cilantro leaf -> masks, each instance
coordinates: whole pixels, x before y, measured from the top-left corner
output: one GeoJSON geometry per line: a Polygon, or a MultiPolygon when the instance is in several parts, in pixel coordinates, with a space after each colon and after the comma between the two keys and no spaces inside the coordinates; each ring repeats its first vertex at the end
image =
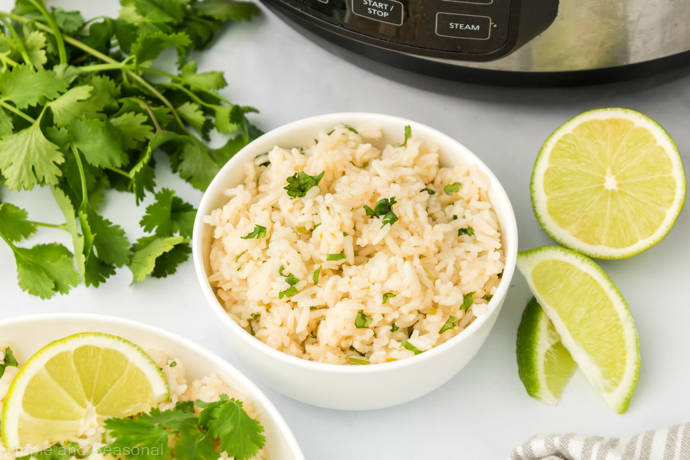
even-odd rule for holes
{"type": "Polygon", "coordinates": [[[421,190],[420,193],[422,192],[426,192],[430,195],[434,195],[437,193],[433,190],[428,188],[425,188],[421,190]]]}
{"type": "Polygon", "coordinates": [[[79,283],[79,273],[75,270],[71,252],[61,245],[56,243],[36,245],[30,248],[13,247],[17,266],[18,278],[20,287],[31,294],[36,295],[44,299],[52,297],[57,292],[64,294],[79,283]]]}
{"type": "Polygon", "coordinates": [[[211,403],[204,403],[197,401],[197,406],[204,407],[198,419],[200,423],[212,436],[220,439],[220,449],[230,457],[234,457],[238,460],[245,460],[255,456],[264,445],[266,440],[261,433],[265,430],[258,421],[251,418],[243,409],[242,402],[234,399],[229,399],[223,394],[224,398],[219,401],[211,403]]]}
{"type": "Polygon", "coordinates": [[[108,264],[112,264],[118,267],[125,265],[130,261],[129,243],[124,231],[121,227],[102,217],[90,208],[87,214],[87,219],[91,230],[95,236],[93,242],[94,247],[99,258],[108,264]]]}
{"type": "Polygon", "coordinates": [[[18,363],[10,347],[6,347],[4,351],[4,357],[3,361],[0,365],[0,378],[3,376],[7,367],[18,367],[18,363]]]}
{"type": "Polygon", "coordinates": [[[192,252],[191,246],[187,243],[181,243],[176,245],[169,251],[160,255],[157,259],[153,270],[150,275],[156,278],[162,278],[174,274],[177,270],[178,266],[189,259],[189,256],[192,252]]]}
{"type": "Polygon", "coordinates": [[[215,460],[221,457],[215,449],[213,437],[198,431],[191,434],[183,434],[178,440],[175,446],[175,460],[215,460]]]}
{"type": "Polygon", "coordinates": [[[99,168],[118,167],[124,164],[128,161],[128,157],[122,147],[122,139],[117,129],[108,121],[104,121],[83,117],[73,119],[69,127],[69,131],[72,137],[74,145],[83,153],[85,158],[88,163],[99,168]]]}
{"type": "Polygon", "coordinates": [[[423,351],[417,348],[408,341],[403,341],[401,344],[403,347],[409,350],[414,352],[415,356],[416,355],[423,353],[423,351]]]}
{"type": "Polygon", "coordinates": [[[34,30],[25,37],[23,41],[23,45],[30,62],[36,69],[41,70],[43,69],[43,65],[47,62],[45,47],[46,47],[46,37],[44,33],[39,31],[34,30]]]}
{"type": "Polygon", "coordinates": [[[133,281],[143,281],[145,277],[154,271],[158,258],[164,254],[169,252],[177,245],[184,242],[184,238],[180,236],[162,238],[155,236],[141,237],[132,247],[132,256],[128,266],[133,275],[133,281]]]}
{"type": "Polygon", "coordinates": [[[14,129],[14,125],[11,117],[7,115],[4,109],[0,108],[0,137],[8,135],[13,133],[14,129]]]}
{"type": "Polygon", "coordinates": [[[241,239],[245,239],[258,238],[256,239],[264,238],[266,235],[266,231],[267,231],[266,227],[259,225],[255,225],[255,227],[253,231],[247,235],[243,237],[241,237],[241,239]]]}
{"type": "Polygon", "coordinates": [[[327,257],[327,261],[339,261],[345,259],[346,257],[344,253],[343,251],[343,253],[335,254],[328,254],[327,257]]]}
{"type": "Polygon", "coordinates": [[[126,149],[135,149],[143,142],[153,137],[153,131],[151,126],[145,123],[148,119],[146,115],[132,112],[126,112],[117,117],[110,118],[110,122],[120,133],[122,141],[122,146],[126,149]]]}
{"type": "Polygon", "coordinates": [[[397,215],[392,210],[393,205],[397,204],[395,197],[389,198],[391,199],[386,198],[379,200],[376,204],[374,209],[372,209],[367,205],[363,205],[367,216],[374,217],[378,217],[382,218],[382,228],[388,224],[393,225],[398,219],[397,215]]]}
{"type": "Polygon", "coordinates": [[[460,310],[465,311],[467,311],[472,305],[475,292],[471,292],[463,296],[463,301],[460,307],[460,310]]]}
{"type": "MultiPolygon", "coordinates": [[[[197,65],[195,61],[189,61],[182,67],[180,75],[185,81],[204,88],[208,90],[219,90],[227,86],[227,83],[224,77],[224,73],[220,71],[212,71],[200,73],[197,73],[197,65]]],[[[210,3],[208,0],[203,3],[210,3]]],[[[224,2],[222,3],[226,4],[228,3],[224,2]]]]}
{"type": "Polygon", "coordinates": [[[460,182],[455,182],[444,187],[443,190],[446,195],[451,196],[455,193],[457,193],[462,185],[460,182]]]}
{"type": "Polygon", "coordinates": [[[84,22],[81,13],[78,11],[66,11],[62,8],[54,8],[52,13],[58,26],[61,30],[70,34],[79,31],[83,26],[84,22]]]}
{"type": "MultiPolygon", "coordinates": [[[[299,281],[294,275],[288,274],[285,280],[289,285],[290,287],[286,290],[279,293],[279,299],[286,297],[291,297],[297,294],[299,292],[295,286],[299,281]]],[[[281,271],[282,273],[282,266],[281,271]]]]}
{"type": "Polygon", "coordinates": [[[131,50],[136,59],[136,62],[140,64],[144,62],[153,60],[163,51],[167,48],[173,46],[177,49],[178,57],[178,62],[181,62],[185,57],[192,43],[188,35],[183,32],[171,34],[167,34],[161,31],[157,31],[153,33],[145,33],[140,35],[132,46],[131,50]]]}
{"type": "Polygon", "coordinates": [[[68,91],[46,105],[52,109],[54,120],[57,126],[62,127],[69,125],[72,119],[82,115],[82,107],[77,103],[90,98],[93,87],[88,85],[73,87],[68,91]]]}
{"type": "Polygon", "coordinates": [[[16,242],[29,237],[36,231],[36,225],[28,221],[28,213],[23,209],[9,203],[0,203],[0,235],[11,242],[16,242]]]}
{"type": "Polygon", "coordinates": [[[52,100],[67,89],[67,83],[52,70],[41,70],[35,71],[31,65],[22,64],[15,67],[0,74],[0,95],[3,100],[13,102],[18,109],[22,109],[39,104],[43,104],[46,100],[52,100]]]}
{"type": "Polygon", "coordinates": [[[57,182],[61,172],[57,165],[64,163],[64,157],[58,146],[48,141],[41,130],[40,126],[38,121],[29,127],[11,135],[3,137],[0,141],[0,170],[7,179],[6,185],[10,190],[23,188],[30,191],[34,185],[43,184],[53,185],[57,182]]]}
{"type": "Polygon", "coordinates": [[[129,171],[132,178],[132,188],[135,195],[135,199],[137,204],[144,198],[146,191],[153,191],[155,185],[154,172],[151,163],[153,151],[165,144],[172,141],[176,141],[180,138],[176,133],[169,131],[160,131],[155,134],[149,142],[146,150],[141,156],[134,167],[129,171]]]}
{"type": "Polygon", "coordinates": [[[351,126],[346,124],[343,126],[348,130],[356,134],[359,134],[357,130],[351,126]]]}
{"type": "Polygon", "coordinates": [[[186,102],[176,108],[176,109],[181,118],[191,126],[199,133],[204,133],[204,125],[207,120],[198,103],[190,102],[186,102]]]}
{"type": "Polygon", "coordinates": [[[462,228],[458,229],[458,236],[464,235],[473,236],[475,235],[475,232],[473,228],[468,228],[462,228]]]}
{"type": "Polygon", "coordinates": [[[212,155],[213,151],[194,138],[184,144],[181,154],[181,160],[178,167],[180,176],[197,188],[203,191],[207,188],[211,181],[220,170],[220,166],[212,155]]]}
{"type": "Polygon", "coordinates": [[[195,413],[194,404],[191,400],[187,402],[179,402],[171,409],[163,411],[157,408],[152,408],[150,412],[146,414],[142,414],[137,418],[153,425],[158,425],[163,428],[171,429],[178,433],[189,433],[198,429],[198,418],[195,413]]]}
{"type": "Polygon", "coordinates": [[[320,273],[322,268],[320,265],[314,272],[312,276],[312,277],[314,284],[317,284],[319,280],[320,273]]]}
{"type": "Polygon", "coordinates": [[[319,183],[324,176],[325,172],[323,172],[316,176],[311,176],[303,172],[299,172],[290,177],[287,178],[288,185],[284,188],[287,192],[288,196],[292,198],[300,197],[304,197],[309,190],[313,187],[318,187],[319,183]]]}
{"type": "Polygon", "coordinates": [[[395,332],[399,330],[400,328],[394,323],[392,323],[391,328],[391,332],[395,332]]]}
{"type": "Polygon", "coordinates": [[[390,298],[396,297],[396,294],[395,294],[388,292],[389,293],[384,293],[382,297],[382,304],[385,304],[388,300],[390,298]]]}
{"type": "Polygon", "coordinates": [[[131,459],[150,460],[165,460],[170,458],[170,451],[168,445],[168,441],[169,433],[162,427],[157,426],[142,417],[136,419],[122,418],[107,418],[105,421],[105,428],[115,440],[110,444],[99,449],[99,452],[105,455],[110,455],[114,453],[126,451],[131,452],[134,448],[139,447],[139,451],[148,453],[148,455],[131,455],[127,457],[131,459]]]}
{"type": "Polygon", "coordinates": [[[146,209],[146,213],[140,221],[140,225],[148,232],[155,232],[159,236],[169,236],[178,233],[184,237],[191,238],[196,211],[192,205],[185,202],[180,198],[176,196],[174,191],[165,188],[155,194],[156,202],[150,205],[146,209]]]}
{"type": "Polygon", "coordinates": [[[193,3],[196,11],[205,16],[209,16],[215,19],[224,21],[226,20],[247,21],[260,14],[260,10],[254,3],[241,1],[235,1],[229,2],[221,0],[204,0],[206,1],[193,3]]]}
{"type": "Polygon", "coordinates": [[[364,314],[363,310],[359,310],[355,319],[355,324],[356,328],[366,328],[370,325],[373,320],[373,319],[365,314],[364,314]]]}
{"type": "Polygon", "coordinates": [[[452,316],[450,316],[448,320],[447,320],[439,331],[439,334],[441,334],[448,330],[450,330],[456,327],[457,323],[457,321],[456,317],[452,316]]]}

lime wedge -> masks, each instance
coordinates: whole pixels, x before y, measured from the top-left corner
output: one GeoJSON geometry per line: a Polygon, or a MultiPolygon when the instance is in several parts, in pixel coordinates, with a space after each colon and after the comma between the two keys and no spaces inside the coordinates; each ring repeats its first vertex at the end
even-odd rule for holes
{"type": "Polygon", "coordinates": [[[519,375],[529,395],[540,401],[554,405],[558,402],[567,383],[578,367],[563,344],[553,324],[535,298],[532,298],[523,312],[521,323],[518,329],[517,346],[517,356],[519,375]]]}
{"type": "Polygon", "coordinates": [[[685,199],[686,180],[681,157],[674,142],[662,127],[648,117],[632,110],[613,108],[589,111],[573,118],[555,131],[543,146],[534,167],[531,185],[531,195],[536,216],[541,225],[550,236],[565,246],[592,257],[608,259],[626,258],[648,249],[662,239],[671,229],[681,211],[685,199]]]}
{"type": "Polygon", "coordinates": [[[563,344],[591,384],[617,412],[622,413],[626,411],[638,380],[640,365],[639,340],[632,316],[625,300],[610,278],[592,260],[573,251],[558,247],[544,247],[518,254],[518,268],[527,280],[530,288],[560,336],[563,344]]]}
{"type": "Polygon", "coordinates": [[[52,444],[77,438],[81,426],[89,425],[89,422],[107,417],[128,417],[148,410],[169,398],[168,386],[160,370],[149,356],[139,347],[119,337],[96,333],[83,333],[53,342],[36,353],[20,370],[11,384],[3,404],[2,421],[2,440],[7,450],[44,448],[46,442],[52,444]]]}

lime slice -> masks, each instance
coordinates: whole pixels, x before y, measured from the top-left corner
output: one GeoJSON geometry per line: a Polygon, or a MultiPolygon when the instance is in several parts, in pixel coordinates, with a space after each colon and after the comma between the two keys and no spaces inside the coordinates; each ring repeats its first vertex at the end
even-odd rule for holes
{"type": "Polygon", "coordinates": [[[558,247],[545,247],[518,254],[518,268],[527,280],[530,288],[560,336],[563,344],[591,384],[617,412],[622,413],[626,411],[638,380],[640,364],[639,343],[634,321],[624,298],[609,277],[592,260],[573,251],[558,247]]]}
{"type": "Polygon", "coordinates": [[[590,111],[577,116],[556,130],[543,146],[534,167],[531,186],[532,201],[537,218],[544,230],[554,239],[565,246],[592,257],[608,259],[626,258],[648,249],[662,239],[671,229],[681,211],[685,199],[686,180],[681,157],[673,141],[660,125],[640,113],[626,109],[613,108],[590,111]]]}
{"type": "Polygon", "coordinates": [[[578,367],[563,344],[553,324],[535,298],[532,298],[523,312],[521,323],[518,329],[517,346],[517,356],[519,375],[529,395],[540,401],[554,405],[558,402],[567,383],[578,367]]]}
{"type": "Polygon", "coordinates": [[[11,384],[3,404],[2,421],[2,439],[7,450],[43,448],[46,442],[52,444],[73,439],[80,435],[79,428],[106,417],[127,417],[146,411],[169,398],[168,386],[160,370],[149,356],[139,347],[119,337],[96,333],[83,333],[53,342],[36,353],[20,370],[11,384]]]}

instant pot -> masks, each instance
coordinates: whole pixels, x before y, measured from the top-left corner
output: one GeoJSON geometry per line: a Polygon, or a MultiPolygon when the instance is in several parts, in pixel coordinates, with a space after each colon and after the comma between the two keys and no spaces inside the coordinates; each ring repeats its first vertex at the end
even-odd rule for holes
{"type": "Polygon", "coordinates": [[[632,78],[677,68],[690,63],[690,0],[358,0],[262,0],[271,10],[321,44],[331,43],[382,63],[419,73],[450,79],[493,84],[522,85],[569,85],[632,78]]]}

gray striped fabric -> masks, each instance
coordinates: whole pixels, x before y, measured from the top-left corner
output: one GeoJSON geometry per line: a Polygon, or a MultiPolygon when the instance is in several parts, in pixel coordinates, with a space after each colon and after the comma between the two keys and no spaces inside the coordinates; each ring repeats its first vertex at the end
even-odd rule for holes
{"type": "Polygon", "coordinates": [[[573,434],[561,435],[538,435],[514,450],[508,460],[690,460],[690,423],[643,433],[629,438],[606,438],[573,434]]]}

